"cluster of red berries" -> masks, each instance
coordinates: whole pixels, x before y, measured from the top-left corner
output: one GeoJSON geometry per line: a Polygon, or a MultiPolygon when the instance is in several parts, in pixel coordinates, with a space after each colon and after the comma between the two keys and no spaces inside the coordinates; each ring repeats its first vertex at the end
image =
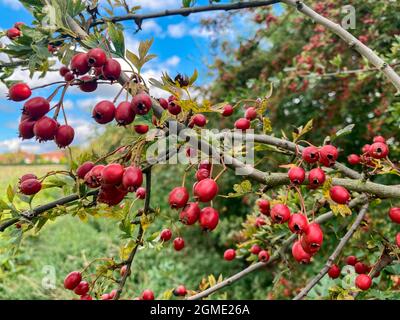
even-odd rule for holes
{"type": "Polygon", "coordinates": [[[112,206],[119,204],[129,192],[136,192],[136,197],[143,200],[146,196],[146,190],[141,186],[143,182],[143,174],[140,168],[133,166],[125,167],[118,163],[113,163],[106,165],[96,165],[92,162],[86,162],[77,169],[77,176],[81,179],[83,179],[86,185],[91,188],[100,188],[98,196],[98,201],[112,206]]]}
{"type": "Polygon", "coordinates": [[[235,122],[234,126],[236,129],[244,131],[250,128],[251,124],[251,121],[255,120],[257,117],[257,111],[255,107],[247,107],[245,112],[245,116],[244,118],[240,118],[235,122]]]}
{"type": "Polygon", "coordinates": [[[21,26],[26,25],[22,22],[16,22],[13,27],[7,30],[7,37],[11,40],[13,40],[21,36],[22,34],[21,30],[21,26]]]}
{"type": "Polygon", "coordinates": [[[42,188],[42,184],[40,180],[38,180],[37,176],[33,174],[24,174],[19,180],[19,189],[22,194],[27,195],[34,195],[38,193],[41,189],[42,188]]]}
{"type": "Polygon", "coordinates": [[[82,281],[82,275],[81,273],[77,271],[73,271],[66,276],[64,280],[64,287],[69,290],[73,290],[75,294],[79,295],[81,300],[92,300],[92,296],[88,294],[90,289],[89,283],[86,281],[82,281]]]}
{"type": "MultiPolygon", "coordinates": [[[[250,252],[252,254],[254,254],[258,256],[258,260],[261,262],[267,263],[269,261],[270,257],[269,252],[266,250],[262,249],[259,245],[255,244],[251,247],[250,252]]],[[[236,251],[233,249],[227,249],[224,253],[224,259],[227,261],[232,261],[236,256],[236,251]]]]}
{"type": "Polygon", "coordinates": [[[350,154],[347,158],[349,164],[354,165],[361,164],[369,166],[374,166],[371,159],[382,159],[386,158],[389,154],[389,148],[384,137],[380,136],[374,136],[372,144],[365,144],[362,148],[362,154],[360,155],[354,154],[350,154]]]}

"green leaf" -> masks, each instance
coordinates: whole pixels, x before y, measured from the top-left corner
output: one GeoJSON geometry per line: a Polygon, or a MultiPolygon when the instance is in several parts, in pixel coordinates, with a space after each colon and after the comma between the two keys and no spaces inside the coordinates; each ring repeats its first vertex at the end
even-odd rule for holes
{"type": "Polygon", "coordinates": [[[140,42],[139,49],[139,56],[140,60],[143,60],[147,54],[150,49],[151,45],[152,46],[154,39],[153,37],[151,40],[145,40],[140,42]]]}
{"type": "Polygon", "coordinates": [[[10,203],[12,203],[14,199],[15,193],[13,188],[10,184],[7,189],[7,197],[10,203]]]}
{"type": "Polygon", "coordinates": [[[123,31],[114,24],[110,22],[107,23],[108,33],[115,50],[115,52],[118,56],[123,57],[124,57],[125,53],[125,42],[124,38],[123,31]]]}
{"type": "Polygon", "coordinates": [[[341,129],[336,132],[335,137],[336,138],[340,136],[344,136],[345,135],[350,134],[355,126],[355,124],[351,124],[341,129]]]}

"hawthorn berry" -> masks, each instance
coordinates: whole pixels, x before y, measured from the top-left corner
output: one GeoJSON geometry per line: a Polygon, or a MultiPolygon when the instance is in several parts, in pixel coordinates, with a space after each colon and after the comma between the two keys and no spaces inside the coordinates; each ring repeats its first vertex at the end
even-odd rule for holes
{"type": "Polygon", "coordinates": [[[262,249],[259,245],[255,244],[250,248],[250,252],[253,254],[254,254],[258,255],[259,253],[262,249]]]}
{"type": "Polygon", "coordinates": [[[400,224],[400,207],[391,207],[389,211],[389,216],[392,222],[394,222],[398,224],[400,224]]]}
{"type": "Polygon", "coordinates": [[[89,291],[89,283],[85,281],[82,281],[75,287],[74,292],[75,294],[80,295],[86,295],[89,291]]]}
{"type": "Polygon", "coordinates": [[[341,186],[332,186],[329,192],[331,199],[335,202],[339,204],[346,204],[349,202],[350,198],[350,194],[347,189],[341,186]]]}
{"type": "Polygon", "coordinates": [[[346,264],[348,265],[355,266],[355,265],[358,261],[358,259],[354,256],[348,256],[346,259],[346,264]]]}
{"type": "Polygon", "coordinates": [[[42,117],[49,112],[50,108],[50,106],[49,101],[42,97],[34,97],[36,98],[32,98],[25,102],[23,109],[23,113],[27,115],[32,119],[38,119],[42,117]]]}
{"type": "Polygon", "coordinates": [[[137,167],[133,166],[129,166],[131,167],[125,168],[122,178],[122,185],[127,191],[132,192],[136,191],[142,184],[143,182],[143,174],[141,169],[137,167]]]}
{"type": "Polygon", "coordinates": [[[251,121],[257,118],[257,112],[256,108],[252,107],[249,107],[245,112],[245,118],[251,121]]]}
{"type": "Polygon", "coordinates": [[[33,178],[32,179],[28,179],[23,181],[20,185],[19,188],[21,193],[25,195],[34,195],[38,193],[41,190],[42,186],[41,182],[37,179],[33,178]]]}
{"type": "Polygon", "coordinates": [[[251,124],[249,120],[245,118],[241,118],[237,120],[234,125],[236,129],[244,131],[248,129],[249,129],[251,124]]]}
{"type": "Polygon", "coordinates": [[[224,253],[224,259],[227,261],[233,261],[231,260],[235,259],[236,255],[236,251],[233,249],[227,249],[224,253]]]}
{"type": "Polygon", "coordinates": [[[63,78],[69,71],[70,73],[70,69],[68,67],[64,66],[62,66],[59,71],[60,74],[63,78]]]}
{"type": "Polygon", "coordinates": [[[125,276],[126,272],[127,274],[128,269],[127,265],[123,265],[120,270],[120,275],[121,277],[125,276]]]}
{"type": "Polygon", "coordinates": [[[170,207],[176,209],[185,207],[189,199],[189,194],[186,188],[184,187],[176,187],[170,192],[169,197],[169,203],[170,207]]]}
{"type": "Polygon", "coordinates": [[[400,248],[400,232],[398,233],[397,234],[395,238],[397,246],[400,248]]]}
{"type": "Polygon", "coordinates": [[[160,235],[160,239],[165,242],[170,240],[172,236],[172,233],[170,229],[165,229],[161,231],[160,235]]]}
{"type": "Polygon", "coordinates": [[[368,272],[368,266],[361,262],[357,262],[354,266],[354,268],[356,272],[356,273],[360,274],[364,274],[368,272]]]}
{"type": "Polygon", "coordinates": [[[135,113],[139,115],[143,115],[147,114],[150,110],[152,106],[152,102],[150,97],[146,94],[142,93],[135,96],[132,101],[132,108],[135,113]]]}
{"type": "Polygon", "coordinates": [[[179,219],[183,224],[188,225],[192,225],[198,221],[200,214],[200,207],[199,207],[197,202],[189,202],[191,203],[187,203],[181,212],[179,216],[179,219]]]}
{"type": "Polygon", "coordinates": [[[300,234],[304,233],[308,226],[308,222],[306,216],[300,213],[297,213],[292,215],[291,214],[290,218],[288,222],[288,226],[291,232],[293,233],[300,234]]]}
{"type": "Polygon", "coordinates": [[[57,130],[55,136],[55,141],[59,148],[64,148],[70,145],[73,141],[75,134],[74,130],[71,126],[67,125],[62,125],[57,128],[57,130]]]}
{"type": "Polygon", "coordinates": [[[73,271],[66,276],[64,280],[64,287],[69,290],[73,290],[79,285],[82,280],[82,276],[80,272],[76,271],[73,271]]]}
{"type": "Polygon", "coordinates": [[[291,182],[292,183],[297,185],[302,184],[305,179],[305,171],[303,168],[294,166],[288,172],[288,176],[291,182]]]}
{"type": "Polygon", "coordinates": [[[122,101],[117,107],[115,113],[115,119],[118,124],[118,125],[125,126],[130,124],[134,121],[135,117],[135,114],[132,108],[132,104],[131,103],[127,101],[122,101]]]}
{"type": "Polygon", "coordinates": [[[196,114],[191,120],[191,121],[189,125],[191,127],[196,126],[200,127],[204,127],[205,126],[207,122],[207,118],[202,114],[196,114]]]}
{"type": "Polygon", "coordinates": [[[329,277],[333,279],[335,279],[339,277],[341,273],[341,270],[339,266],[335,264],[333,264],[330,268],[328,272],[329,277]]]}
{"type": "Polygon", "coordinates": [[[32,138],[35,136],[34,131],[34,126],[36,122],[36,121],[28,119],[27,120],[21,121],[19,124],[19,137],[23,139],[23,140],[32,138]]]}
{"type": "Polygon", "coordinates": [[[124,173],[124,168],[121,164],[115,163],[111,163],[113,164],[109,164],[103,169],[102,174],[102,182],[105,184],[115,185],[119,185],[122,181],[122,180],[124,173]]]}
{"type": "Polygon", "coordinates": [[[370,156],[376,159],[380,159],[385,158],[387,157],[389,153],[389,149],[387,145],[385,143],[379,142],[374,142],[370,147],[368,152],[370,156]]]}
{"type": "Polygon", "coordinates": [[[141,295],[141,299],[144,300],[153,300],[155,299],[154,294],[152,290],[147,289],[143,291],[141,295]]]}
{"type": "Polygon", "coordinates": [[[105,100],[103,100],[96,104],[96,105],[93,110],[92,115],[95,121],[100,124],[105,124],[110,122],[114,119],[116,110],[115,106],[112,102],[105,100]]]}
{"type": "Polygon", "coordinates": [[[231,116],[233,114],[234,110],[232,106],[228,104],[229,105],[225,105],[223,108],[222,115],[225,117],[231,116]]]}
{"type": "Polygon", "coordinates": [[[282,224],[289,220],[291,214],[289,209],[286,205],[282,204],[277,204],[273,206],[271,210],[271,214],[270,214],[272,219],[275,223],[282,224]]]}
{"type": "Polygon", "coordinates": [[[215,197],[218,193],[219,189],[217,184],[214,179],[209,178],[199,181],[194,187],[194,196],[198,201],[203,202],[208,202],[215,198],[215,197]]]}
{"type": "Polygon", "coordinates": [[[295,241],[292,247],[292,255],[296,261],[303,264],[307,264],[310,263],[311,257],[311,255],[304,250],[300,242],[301,241],[295,241]]]}
{"type": "Polygon", "coordinates": [[[23,83],[16,83],[9,88],[8,96],[10,100],[18,102],[21,101],[28,99],[31,96],[32,92],[30,88],[27,84],[23,83]]]}
{"type": "Polygon", "coordinates": [[[270,202],[268,200],[264,199],[259,199],[257,202],[258,207],[260,212],[261,213],[265,215],[269,215],[270,213],[270,202]]]}
{"type": "Polygon", "coordinates": [[[111,58],[108,58],[102,68],[102,74],[104,78],[108,80],[115,81],[120,77],[121,71],[121,67],[120,63],[116,60],[111,58]]]}
{"type": "Polygon", "coordinates": [[[72,57],[70,65],[70,69],[74,74],[79,75],[83,75],[87,73],[90,69],[90,67],[87,62],[87,54],[85,53],[78,53],[72,57]]]}
{"type": "Polygon", "coordinates": [[[14,27],[7,30],[7,37],[11,40],[13,40],[21,36],[21,31],[18,29],[14,27]]]}
{"type": "Polygon", "coordinates": [[[257,217],[255,221],[255,225],[256,227],[260,227],[266,224],[266,223],[263,217],[257,217]]]}
{"type": "Polygon", "coordinates": [[[38,120],[35,124],[33,130],[36,137],[40,142],[45,141],[53,140],[54,139],[58,129],[59,125],[56,120],[53,119],[46,116],[38,120]]]}
{"type": "Polygon", "coordinates": [[[362,148],[362,153],[365,154],[369,153],[370,145],[371,144],[365,144],[362,148]]]}
{"type": "Polygon", "coordinates": [[[321,147],[319,151],[320,157],[319,161],[325,166],[327,167],[331,167],[334,164],[338,157],[338,152],[337,148],[331,145],[326,145],[322,147],[321,147]]]}
{"type": "Polygon", "coordinates": [[[64,76],[64,80],[68,82],[70,82],[74,80],[75,79],[75,75],[71,72],[67,72],[64,76]]]}
{"type": "Polygon", "coordinates": [[[208,160],[204,160],[199,163],[198,170],[204,169],[210,172],[211,172],[212,166],[212,162],[211,164],[208,160]]]}
{"type": "Polygon", "coordinates": [[[14,28],[19,29],[17,30],[21,30],[21,27],[26,25],[24,24],[26,23],[21,22],[17,22],[14,24],[14,28]]]}
{"type": "Polygon", "coordinates": [[[94,167],[94,163],[92,162],[86,162],[84,163],[78,167],[77,172],[76,172],[78,177],[81,179],[84,179],[85,175],[94,167]]]}
{"type": "Polygon", "coordinates": [[[206,207],[201,210],[199,218],[200,225],[203,231],[210,231],[214,230],[217,226],[219,221],[219,215],[218,211],[211,207],[206,207]]]}
{"type": "Polygon", "coordinates": [[[174,289],[173,294],[176,296],[185,296],[187,294],[187,290],[186,289],[183,285],[179,285],[178,287],[174,289]]]}
{"type": "Polygon", "coordinates": [[[210,172],[206,169],[199,169],[196,173],[196,180],[199,181],[206,179],[210,177],[210,172]]]}
{"type": "Polygon", "coordinates": [[[37,176],[34,174],[26,174],[22,176],[19,180],[20,184],[21,183],[27,180],[32,179],[37,179],[37,176]]]}
{"type": "Polygon", "coordinates": [[[96,90],[98,86],[96,78],[89,76],[86,75],[80,78],[81,83],[78,87],[82,90],[81,91],[89,93],[94,91],[96,90]]]}
{"type": "Polygon", "coordinates": [[[136,193],[136,197],[143,200],[144,199],[146,198],[146,189],[142,187],[141,187],[137,189],[136,193]]]}
{"type": "Polygon", "coordinates": [[[168,108],[168,102],[167,100],[163,98],[159,98],[158,100],[161,106],[164,110],[167,110],[168,108]]]}
{"type": "Polygon", "coordinates": [[[106,53],[105,53],[103,49],[99,48],[96,48],[89,50],[87,54],[87,64],[91,67],[102,67],[105,63],[107,59],[106,53]]]}
{"type": "Polygon", "coordinates": [[[315,189],[324,184],[326,177],[325,172],[320,168],[315,168],[311,170],[310,171],[308,176],[309,186],[311,189],[315,189]]]}
{"type": "Polygon", "coordinates": [[[87,295],[82,295],[80,298],[80,300],[93,300],[93,298],[89,295],[85,294],[87,295]]]}
{"type": "Polygon", "coordinates": [[[174,102],[169,102],[168,109],[169,113],[176,116],[177,115],[181,113],[182,109],[178,103],[174,102]]]}
{"type": "Polygon", "coordinates": [[[104,165],[96,165],[85,175],[84,180],[87,185],[91,188],[96,188],[100,186],[102,179],[102,172],[105,167],[104,165]]]}
{"type": "Polygon", "coordinates": [[[310,254],[314,254],[319,250],[322,245],[323,241],[323,232],[319,224],[314,222],[310,223],[304,232],[301,238],[301,245],[306,252],[310,254]]]}
{"type": "Polygon", "coordinates": [[[319,150],[317,147],[313,146],[309,146],[309,147],[304,148],[302,152],[302,159],[308,163],[311,164],[317,162],[319,159],[319,150]]]}
{"type": "Polygon", "coordinates": [[[265,263],[269,261],[270,257],[269,253],[265,250],[261,250],[258,254],[258,260],[265,263]]]}
{"type": "Polygon", "coordinates": [[[361,274],[356,277],[355,283],[358,288],[364,291],[369,289],[371,286],[372,285],[372,281],[370,276],[365,274],[361,274]]]}
{"type": "Polygon", "coordinates": [[[147,125],[142,124],[140,125],[135,125],[134,128],[135,132],[139,134],[146,134],[149,130],[149,126],[147,125]]]}
{"type": "Polygon", "coordinates": [[[126,191],[120,189],[113,185],[102,185],[97,199],[98,202],[101,203],[107,204],[109,206],[114,206],[120,203],[125,197],[127,193],[126,191]]]}
{"type": "Polygon", "coordinates": [[[373,143],[379,142],[382,143],[386,144],[386,139],[382,136],[375,136],[373,139],[373,143]]]}
{"type": "Polygon", "coordinates": [[[180,237],[178,237],[174,239],[173,244],[175,250],[178,251],[182,250],[184,248],[185,244],[184,239],[180,237]]]}
{"type": "Polygon", "coordinates": [[[360,163],[361,161],[361,160],[360,156],[359,156],[355,154],[350,154],[347,158],[348,163],[352,165],[356,165],[360,163]]]}

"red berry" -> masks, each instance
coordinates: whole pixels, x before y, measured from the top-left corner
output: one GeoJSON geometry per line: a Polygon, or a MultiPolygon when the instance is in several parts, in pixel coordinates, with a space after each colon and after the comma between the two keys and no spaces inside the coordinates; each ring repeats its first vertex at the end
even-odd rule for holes
{"type": "Polygon", "coordinates": [[[207,122],[207,118],[202,114],[196,114],[191,120],[190,126],[193,127],[194,125],[199,127],[203,127],[205,126],[207,122]]]}
{"type": "Polygon", "coordinates": [[[142,93],[135,96],[132,101],[132,107],[134,112],[139,115],[143,115],[147,114],[150,110],[152,106],[152,101],[150,97],[146,94],[142,93]]]}
{"type": "Polygon", "coordinates": [[[182,110],[178,103],[173,102],[169,102],[168,110],[172,115],[176,115],[180,114],[182,110]]]}
{"type": "Polygon", "coordinates": [[[305,171],[303,168],[299,167],[292,167],[288,172],[288,176],[292,184],[301,184],[304,182],[305,178],[305,171]]]}
{"type": "Polygon", "coordinates": [[[270,204],[268,200],[264,199],[259,199],[257,202],[258,207],[260,212],[261,213],[265,215],[269,215],[270,213],[270,204]]]}
{"type": "Polygon", "coordinates": [[[119,185],[122,181],[122,180],[124,173],[124,168],[121,164],[113,163],[114,164],[109,164],[103,169],[102,174],[102,182],[105,184],[115,185],[119,185]]]}
{"type": "Polygon", "coordinates": [[[208,160],[204,160],[199,163],[198,170],[204,169],[210,172],[212,167],[212,165],[208,160]]]}
{"type": "Polygon", "coordinates": [[[23,83],[16,83],[9,88],[8,96],[10,100],[15,101],[22,101],[27,99],[31,96],[32,92],[30,88],[27,84],[23,83]]]}
{"type": "Polygon", "coordinates": [[[132,106],[130,102],[126,101],[120,103],[116,109],[115,115],[115,119],[118,124],[124,126],[131,124],[134,120],[135,118],[135,114],[133,110],[132,111],[132,106]]]}
{"type": "Polygon", "coordinates": [[[210,231],[214,230],[217,226],[219,221],[219,215],[218,211],[211,207],[206,207],[201,210],[199,220],[201,228],[205,231],[210,231]]]}
{"type": "Polygon", "coordinates": [[[355,154],[350,154],[347,158],[349,164],[354,165],[355,165],[359,164],[361,160],[360,156],[359,156],[355,154]]]}
{"type": "Polygon", "coordinates": [[[256,108],[252,107],[249,107],[245,112],[245,118],[251,121],[257,118],[257,112],[256,108]]]}
{"type": "Polygon", "coordinates": [[[296,261],[303,264],[307,264],[310,263],[311,257],[311,255],[305,251],[304,250],[300,242],[301,241],[295,241],[292,247],[292,255],[296,261]]]}
{"type": "Polygon", "coordinates": [[[210,172],[206,169],[199,169],[196,173],[196,180],[199,181],[206,179],[210,177],[210,172]]]}
{"type": "Polygon", "coordinates": [[[64,80],[68,82],[70,82],[74,80],[75,79],[75,75],[71,72],[67,72],[64,76],[64,80]]]}
{"type": "Polygon", "coordinates": [[[162,108],[166,110],[168,109],[168,102],[167,100],[163,98],[159,98],[158,100],[162,108]]]}
{"type": "Polygon", "coordinates": [[[382,136],[375,136],[373,139],[373,143],[379,142],[382,143],[386,144],[386,139],[382,136]]]}
{"type": "Polygon", "coordinates": [[[304,148],[302,152],[302,159],[308,163],[311,164],[317,162],[319,159],[319,151],[317,147],[313,146],[309,146],[309,147],[304,148]]]}
{"type": "Polygon", "coordinates": [[[200,215],[200,211],[201,211],[198,205],[198,203],[194,202],[190,202],[184,207],[179,216],[179,219],[183,224],[188,225],[192,225],[198,221],[200,215]]]}
{"type": "Polygon", "coordinates": [[[24,140],[33,138],[35,135],[33,130],[35,125],[36,121],[28,119],[27,120],[21,121],[19,125],[19,137],[23,139],[24,140]]]}
{"type": "Polygon", "coordinates": [[[121,66],[119,62],[118,61],[111,58],[108,58],[102,68],[102,74],[104,78],[108,80],[115,81],[120,77],[121,71],[121,66]]]}
{"type": "Polygon", "coordinates": [[[103,49],[99,48],[96,48],[89,50],[87,54],[87,64],[91,67],[102,67],[105,63],[107,59],[106,53],[105,53],[103,49]]]}
{"type": "Polygon", "coordinates": [[[222,115],[226,117],[231,116],[233,114],[234,110],[232,106],[230,105],[225,105],[223,108],[223,110],[222,115]]]}
{"type": "Polygon", "coordinates": [[[155,299],[153,291],[152,291],[148,289],[147,289],[143,291],[141,295],[141,299],[144,300],[153,300],[155,299]]]}
{"type": "Polygon", "coordinates": [[[178,237],[174,239],[173,244],[175,250],[178,251],[182,250],[184,248],[185,244],[184,239],[180,237],[178,237]]]}
{"type": "Polygon", "coordinates": [[[341,186],[333,186],[330,190],[330,196],[333,201],[339,204],[346,204],[349,202],[350,198],[350,194],[347,190],[347,189],[341,186]]]}
{"type": "Polygon", "coordinates": [[[323,241],[323,232],[319,224],[314,222],[310,224],[309,224],[301,238],[301,245],[304,250],[305,251],[310,254],[314,254],[319,250],[322,245],[323,241]]]}
{"type": "Polygon", "coordinates": [[[348,256],[346,259],[346,264],[348,265],[355,266],[355,265],[358,261],[356,257],[354,256],[348,256]]]}
{"type": "Polygon", "coordinates": [[[371,144],[365,144],[362,148],[362,153],[364,154],[369,153],[370,145],[371,144]]]}
{"type": "Polygon", "coordinates": [[[135,132],[139,134],[146,134],[149,130],[149,126],[147,125],[141,124],[143,125],[135,125],[134,128],[135,132]]]}
{"type": "Polygon", "coordinates": [[[356,272],[356,273],[360,274],[364,274],[368,272],[368,266],[361,262],[357,262],[354,266],[354,268],[356,272]]]}
{"type": "Polygon", "coordinates": [[[36,194],[41,190],[42,186],[41,182],[39,180],[32,178],[34,179],[28,179],[23,181],[20,185],[20,192],[25,195],[32,195],[36,194]]]}
{"type": "Polygon", "coordinates": [[[241,118],[237,120],[234,125],[236,129],[242,130],[244,131],[248,129],[249,129],[251,124],[249,120],[245,118],[241,118]]]}
{"type": "Polygon", "coordinates": [[[376,159],[380,159],[385,158],[387,157],[389,153],[389,149],[387,145],[384,143],[380,142],[376,142],[372,144],[369,149],[369,155],[374,158],[376,159]]]}
{"type": "Polygon", "coordinates": [[[187,292],[186,288],[182,285],[178,286],[173,292],[173,294],[176,296],[184,296],[188,293],[187,292]]]}
{"type": "Polygon", "coordinates": [[[361,274],[356,277],[355,283],[358,288],[364,291],[369,289],[371,286],[372,285],[372,281],[370,276],[365,274],[361,274]]]}
{"type": "Polygon", "coordinates": [[[53,119],[45,116],[40,119],[35,123],[34,128],[33,130],[36,137],[39,141],[46,141],[53,140],[57,132],[59,125],[56,120],[53,119]]]}
{"type": "Polygon", "coordinates": [[[93,110],[92,114],[95,121],[100,124],[105,124],[110,122],[114,119],[116,110],[115,106],[112,102],[105,100],[103,100],[96,104],[96,105],[93,110]]]}
{"type": "Polygon", "coordinates": [[[341,273],[341,270],[339,266],[335,264],[333,264],[330,268],[328,272],[329,277],[333,279],[335,279],[339,277],[341,273]]]}
{"type": "Polygon", "coordinates": [[[71,60],[70,69],[74,74],[79,75],[83,75],[87,73],[90,69],[90,67],[87,62],[87,54],[85,53],[79,53],[75,55],[74,55],[71,60]]]}
{"type": "Polygon", "coordinates": [[[93,300],[93,298],[89,295],[82,295],[80,298],[80,300],[93,300]]]}
{"type": "Polygon", "coordinates": [[[398,234],[397,232],[396,238],[395,238],[397,246],[400,248],[400,231],[398,234]]]}
{"type": "Polygon", "coordinates": [[[85,175],[84,180],[87,185],[91,188],[96,188],[100,186],[102,179],[102,172],[105,167],[104,165],[96,165],[85,175]]]}
{"type": "Polygon", "coordinates": [[[127,168],[124,171],[122,178],[122,185],[127,191],[131,192],[135,191],[142,185],[143,181],[143,174],[141,169],[137,167],[131,166],[127,168]]]}
{"type": "Polygon", "coordinates": [[[269,253],[265,250],[261,250],[258,255],[258,260],[265,263],[269,261],[270,257],[269,253]]]}
{"type": "Polygon", "coordinates": [[[233,249],[227,249],[224,253],[224,259],[228,261],[230,261],[234,259],[235,259],[236,255],[236,251],[233,249]]]}
{"type": "Polygon", "coordinates": [[[94,78],[92,77],[87,75],[80,78],[81,84],[79,85],[80,89],[84,92],[92,92],[96,90],[98,86],[96,78],[94,78]]]}
{"type": "Polygon", "coordinates": [[[273,206],[271,210],[271,217],[274,222],[280,224],[284,223],[290,219],[290,214],[291,214],[289,209],[286,205],[282,204],[277,204],[273,206]]]}
{"type": "Polygon", "coordinates": [[[261,250],[262,250],[260,246],[256,244],[252,245],[252,246],[250,250],[251,253],[254,254],[258,255],[261,250]]]}
{"type": "Polygon", "coordinates": [[[17,22],[14,24],[14,28],[15,28],[19,30],[21,30],[21,26],[25,26],[25,23],[21,22],[17,22]]]}
{"type": "Polygon", "coordinates": [[[136,194],[137,198],[142,199],[142,200],[146,198],[146,189],[142,187],[141,187],[137,189],[136,194]]]}
{"type": "Polygon", "coordinates": [[[97,199],[98,202],[101,203],[107,204],[109,206],[114,206],[120,203],[125,197],[127,193],[126,191],[120,189],[113,185],[102,185],[97,199]]]}
{"type": "Polygon", "coordinates": [[[331,167],[336,161],[338,157],[338,152],[337,148],[331,145],[326,145],[321,148],[320,148],[319,152],[320,156],[320,160],[319,160],[323,165],[327,167],[331,167]]]}
{"type": "Polygon", "coordinates": [[[392,221],[398,224],[400,224],[400,207],[391,207],[389,211],[389,216],[392,221]]]}
{"type": "Polygon", "coordinates": [[[59,148],[64,148],[70,145],[73,141],[75,134],[74,130],[71,126],[67,125],[63,125],[58,127],[55,137],[55,141],[59,148]]]}
{"type": "Polygon", "coordinates": [[[42,97],[35,97],[25,102],[23,109],[23,113],[27,115],[31,118],[34,119],[38,119],[40,118],[49,112],[50,108],[50,106],[49,101],[42,97]]]}
{"type": "Polygon", "coordinates": [[[70,73],[70,69],[68,67],[64,66],[62,66],[59,71],[60,74],[63,78],[69,71],[70,73]]]}
{"type": "Polygon", "coordinates": [[[209,178],[208,178],[198,182],[194,187],[194,196],[198,201],[203,202],[208,202],[215,198],[215,197],[218,193],[219,189],[217,184],[213,179],[209,178]]]}
{"type": "Polygon", "coordinates": [[[300,234],[304,233],[308,226],[308,222],[306,217],[302,214],[301,213],[292,214],[288,222],[288,226],[292,233],[300,234]]]}
{"type": "Polygon", "coordinates": [[[325,177],[325,172],[320,168],[315,168],[311,170],[310,171],[308,177],[309,183],[309,187],[312,189],[318,188],[320,186],[324,184],[326,176],[325,177]]]}
{"type": "Polygon", "coordinates": [[[77,172],[76,172],[78,177],[81,179],[84,179],[85,175],[94,167],[94,163],[92,162],[86,162],[84,163],[78,167],[77,172]]]}
{"type": "Polygon", "coordinates": [[[19,180],[20,184],[21,183],[27,180],[32,179],[37,179],[37,176],[34,174],[26,174],[22,176],[19,180]]]}
{"type": "Polygon", "coordinates": [[[165,242],[170,240],[172,236],[172,233],[170,229],[164,229],[160,234],[160,239],[165,242]]]}
{"type": "Polygon", "coordinates": [[[86,295],[89,291],[89,283],[85,281],[81,281],[75,288],[74,291],[75,294],[80,295],[86,295]]]}
{"type": "Polygon", "coordinates": [[[266,223],[263,217],[257,217],[255,222],[255,226],[258,227],[260,227],[266,224],[266,223]]]}
{"type": "Polygon", "coordinates": [[[49,52],[52,53],[56,52],[58,49],[58,47],[52,44],[48,44],[48,48],[47,46],[49,52]]]}
{"type": "Polygon", "coordinates": [[[11,28],[7,30],[7,37],[11,40],[13,40],[21,36],[21,31],[19,29],[15,28],[11,28]]]}
{"type": "Polygon", "coordinates": [[[64,287],[69,290],[74,290],[82,280],[82,276],[80,272],[76,271],[72,271],[74,272],[69,273],[64,280],[64,287]]]}
{"type": "Polygon", "coordinates": [[[189,199],[189,194],[186,188],[184,187],[176,187],[170,192],[169,197],[169,203],[170,207],[176,209],[185,207],[189,199]]]}
{"type": "Polygon", "coordinates": [[[111,300],[110,296],[107,292],[105,295],[104,293],[101,297],[101,300],[111,300]]]}

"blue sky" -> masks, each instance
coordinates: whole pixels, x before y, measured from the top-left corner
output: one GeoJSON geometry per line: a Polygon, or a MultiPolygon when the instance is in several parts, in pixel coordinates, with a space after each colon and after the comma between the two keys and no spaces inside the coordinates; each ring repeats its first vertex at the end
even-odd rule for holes
{"type": "MultiPolygon", "coordinates": [[[[178,72],[191,74],[196,67],[200,73],[198,83],[203,84],[211,80],[207,78],[207,62],[211,62],[213,58],[210,47],[212,39],[216,37],[223,37],[233,40],[240,31],[244,35],[252,32],[254,26],[250,19],[244,19],[243,15],[237,17],[235,21],[238,31],[230,30],[217,34],[212,33],[202,28],[199,22],[202,18],[213,16],[221,13],[202,13],[185,17],[176,16],[144,21],[143,26],[143,31],[135,35],[136,25],[132,22],[125,22],[125,35],[127,47],[132,51],[136,51],[140,40],[154,38],[154,42],[151,52],[157,55],[157,58],[147,65],[143,71],[145,78],[152,77],[159,77],[162,71],[168,71],[172,76],[178,72]]],[[[112,99],[119,86],[101,86],[95,93],[82,93],[75,89],[68,93],[65,104],[69,120],[76,130],[77,136],[74,143],[81,144],[88,140],[91,134],[100,128],[90,119],[90,112],[96,101],[104,99],[112,99]]],[[[53,142],[39,144],[33,140],[22,142],[17,136],[17,129],[22,103],[9,102],[5,98],[6,88],[0,84],[0,153],[12,151],[20,149],[31,152],[43,152],[56,149],[53,142]]],[[[17,20],[29,24],[31,20],[30,14],[21,6],[17,0],[0,0],[0,29],[9,29],[17,20]]],[[[181,0],[127,0],[132,5],[142,5],[142,12],[157,11],[168,8],[177,8],[181,6],[181,0]]],[[[15,75],[15,79],[23,80],[33,86],[63,79],[56,73],[49,74],[46,80],[38,79],[29,80],[26,72],[20,71],[15,75]]],[[[48,89],[34,92],[34,96],[39,95],[47,96],[51,93],[48,89]]],[[[208,0],[198,0],[197,5],[208,4],[208,0]]],[[[154,90],[150,92],[155,96],[162,95],[160,91],[154,90]]],[[[0,59],[5,59],[1,55],[0,59]]]]}

